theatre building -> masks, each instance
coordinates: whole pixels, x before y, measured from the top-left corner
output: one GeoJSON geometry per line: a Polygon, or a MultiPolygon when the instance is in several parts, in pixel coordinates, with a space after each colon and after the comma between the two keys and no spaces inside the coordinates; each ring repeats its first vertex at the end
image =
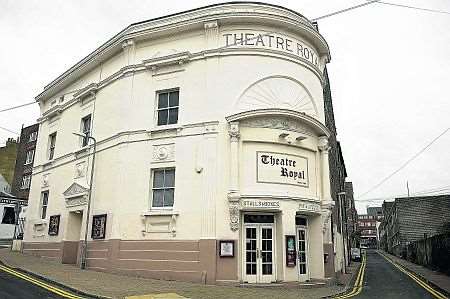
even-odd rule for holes
{"type": "Polygon", "coordinates": [[[66,263],[79,263],[82,257],[81,246],[86,227],[88,239],[87,265],[89,269],[155,278],[213,283],[234,282],[261,283],[323,279],[334,276],[336,253],[332,241],[331,212],[334,204],[330,194],[328,154],[330,133],[325,125],[324,98],[324,68],[330,57],[327,43],[310,21],[298,13],[282,7],[267,4],[242,2],[218,4],[132,24],[120,32],[46,86],[36,98],[40,106],[39,131],[33,170],[24,243],[24,253],[47,257],[66,263]],[[73,132],[93,137],[97,141],[76,136],[73,132]],[[87,219],[89,191],[91,195],[90,215],[87,219]],[[95,170],[91,182],[92,162],[95,170]]]}

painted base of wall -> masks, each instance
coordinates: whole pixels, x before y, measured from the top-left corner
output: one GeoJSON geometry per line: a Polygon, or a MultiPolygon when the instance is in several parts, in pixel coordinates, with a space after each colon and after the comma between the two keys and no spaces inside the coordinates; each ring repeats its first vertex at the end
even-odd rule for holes
{"type": "MultiPolygon", "coordinates": [[[[158,279],[197,282],[209,284],[214,284],[218,281],[237,281],[238,264],[236,256],[232,258],[220,258],[217,253],[218,241],[214,239],[188,240],[115,240],[92,241],[88,243],[88,251],[87,268],[92,270],[158,279]]],[[[24,253],[54,259],[63,263],[80,264],[80,242],[74,241],[64,241],[62,242],[46,243],[42,242],[24,243],[24,253]]]]}

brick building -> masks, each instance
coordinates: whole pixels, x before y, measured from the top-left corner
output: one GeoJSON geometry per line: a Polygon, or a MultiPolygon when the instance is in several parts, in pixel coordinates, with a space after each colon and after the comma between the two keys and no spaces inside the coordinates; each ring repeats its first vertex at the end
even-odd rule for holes
{"type": "Polygon", "coordinates": [[[377,227],[376,223],[381,220],[381,216],[369,215],[370,214],[366,214],[362,215],[358,215],[358,225],[360,232],[360,238],[361,246],[366,246],[370,248],[376,248],[377,246],[377,227]]]}
{"type": "Polygon", "coordinates": [[[10,138],[6,141],[6,145],[4,147],[0,147],[0,173],[4,178],[9,185],[11,185],[13,180],[15,163],[16,163],[17,147],[18,145],[16,139],[10,138]]]}
{"type": "MultiPolygon", "coordinates": [[[[324,99],[325,123],[331,134],[329,138],[329,161],[330,173],[331,195],[334,202],[334,206],[332,214],[333,239],[336,246],[340,248],[336,252],[343,252],[345,256],[348,256],[348,233],[343,220],[347,218],[346,207],[347,206],[345,192],[345,180],[347,176],[347,173],[340,143],[337,139],[337,133],[334,115],[331,90],[327,69],[325,67],[324,72],[324,99]]],[[[343,261],[348,265],[349,260],[337,255],[335,257],[335,262],[339,261],[343,261]]],[[[342,265],[336,265],[336,269],[339,269],[343,270],[344,266],[342,265]]]]}
{"type": "MultiPolygon", "coordinates": [[[[378,230],[379,240],[379,248],[385,251],[388,251],[387,234],[387,222],[382,220],[378,230]]],[[[394,204],[394,202],[392,201],[386,202],[388,201],[384,201],[382,205],[382,211],[383,219],[385,219],[390,212],[390,210],[394,204]]]]}
{"type": "Polygon", "coordinates": [[[14,173],[14,178],[12,184],[11,192],[14,196],[28,199],[33,165],[35,153],[37,138],[38,134],[39,124],[35,124],[30,126],[22,128],[20,137],[19,142],[17,148],[17,155],[14,173]]]}
{"type": "Polygon", "coordinates": [[[387,213],[382,224],[386,232],[387,251],[398,256],[406,256],[406,246],[411,242],[417,241],[440,233],[443,227],[450,222],[450,194],[446,195],[400,198],[396,198],[390,209],[386,209],[387,213]]]}
{"type": "Polygon", "coordinates": [[[357,237],[358,225],[358,216],[357,211],[355,207],[354,195],[353,186],[352,182],[345,182],[346,202],[347,226],[347,231],[349,248],[359,246],[359,241],[357,237]]]}

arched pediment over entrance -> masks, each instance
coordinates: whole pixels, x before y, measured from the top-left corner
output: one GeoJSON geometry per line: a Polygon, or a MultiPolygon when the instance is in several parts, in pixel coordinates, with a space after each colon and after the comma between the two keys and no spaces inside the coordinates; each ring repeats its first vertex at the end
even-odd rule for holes
{"type": "Polygon", "coordinates": [[[239,126],[254,127],[276,129],[300,133],[308,135],[323,136],[329,137],[330,133],[326,126],[316,119],[304,113],[286,109],[258,109],[254,110],[241,112],[226,117],[226,120],[230,123],[239,122],[239,126]]]}
{"type": "Polygon", "coordinates": [[[247,111],[261,109],[285,109],[303,113],[315,118],[318,118],[318,110],[311,95],[304,85],[298,81],[292,78],[284,76],[271,76],[257,81],[250,86],[244,91],[235,104],[234,111],[237,112],[247,111]]]}

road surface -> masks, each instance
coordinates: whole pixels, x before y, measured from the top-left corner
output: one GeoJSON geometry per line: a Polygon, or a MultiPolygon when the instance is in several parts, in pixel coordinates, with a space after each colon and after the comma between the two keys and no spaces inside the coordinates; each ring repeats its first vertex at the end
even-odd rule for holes
{"type": "Polygon", "coordinates": [[[48,291],[38,286],[27,281],[12,275],[3,271],[0,271],[0,298],[5,299],[35,299],[50,299],[63,298],[63,297],[48,291]]]}
{"type": "Polygon", "coordinates": [[[368,249],[367,254],[367,259],[362,291],[361,293],[352,298],[364,299],[369,298],[398,299],[399,298],[418,299],[428,299],[436,298],[412,279],[389,262],[383,257],[374,251],[368,249]]]}

